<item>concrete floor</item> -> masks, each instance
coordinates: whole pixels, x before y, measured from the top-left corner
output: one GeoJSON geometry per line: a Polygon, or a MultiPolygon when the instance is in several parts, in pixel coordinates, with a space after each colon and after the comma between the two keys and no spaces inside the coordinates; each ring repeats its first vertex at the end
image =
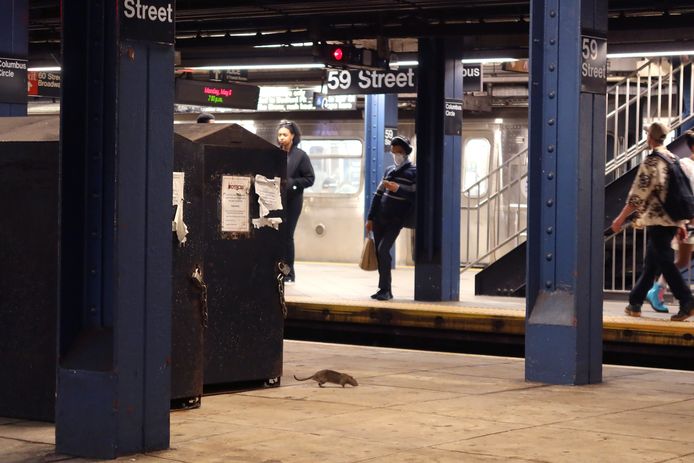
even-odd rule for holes
{"type": "MultiPolygon", "coordinates": [[[[378,273],[374,271],[363,271],[355,264],[342,264],[311,262],[297,262],[296,267],[297,280],[295,284],[286,286],[286,295],[288,300],[304,301],[310,298],[327,301],[334,300],[355,302],[366,301],[373,305],[373,301],[369,296],[378,290],[378,273]]],[[[392,270],[392,288],[394,297],[392,301],[379,303],[384,305],[405,303],[416,304],[418,308],[430,305],[456,307],[463,309],[493,309],[499,311],[510,310],[525,313],[525,298],[493,296],[475,296],[474,291],[474,281],[476,270],[472,269],[461,274],[460,281],[459,301],[452,302],[420,303],[414,301],[414,267],[402,266],[392,270]]],[[[642,308],[644,320],[637,319],[624,315],[626,293],[623,301],[605,300],[603,306],[603,315],[605,319],[614,317],[636,323],[647,323],[656,320],[677,324],[694,322],[694,317],[685,322],[669,322],[670,316],[678,311],[677,301],[668,296],[670,314],[655,313],[646,302],[642,308]]]]}
{"type": "MultiPolygon", "coordinates": [[[[284,375],[280,387],[204,397],[201,409],[171,413],[171,450],[121,458],[117,461],[149,462],[332,463],[531,462],[694,462],[694,373],[613,366],[604,366],[604,383],[586,386],[552,386],[524,381],[524,361],[520,359],[285,341],[284,375]],[[349,373],[359,381],[359,387],[328,385],[321,389],[314,381],[296,382],[291,375],[306,376],[325,367],[349,373]]],[[[0,419],[0,463],[73,461],[89,461],[54,454],[54,426],[44,423],[0,419]]]]}

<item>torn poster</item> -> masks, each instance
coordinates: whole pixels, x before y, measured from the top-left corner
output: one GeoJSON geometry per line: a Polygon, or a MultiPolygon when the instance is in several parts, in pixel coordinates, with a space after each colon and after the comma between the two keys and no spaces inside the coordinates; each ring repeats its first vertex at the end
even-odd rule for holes
{"type": "Polygon", "coordinates": [[[249,201],[251,178],[238,176],[222,176],[221,206],[221,232],[239,232],[244,233],[249,232],[250,225],[249,214],[249,201]]]}
{"type": "Polygon", "coordinates": [[[257,219],[252,219],[253,226],[256,228],[260,228],[265,226],[274,228],[275,230],[279,230],[279,224],[282,223],[282,219],[278,217],[262,217],[257,219]]]}
{"type": "Polygon", "coordinates": [[[282,210],[282,205],[281,201],[280,188],[281,178],[277,177],[269,179],[262,175],[257,174],[255,177],[255,193],[259,196],[258,201],[261,217],[266,217],[270,211],[277,210],[282,210]]]}
{"type": "Polygon", "coordinates": [[[183,209],[184,207],[184,192],[185,176],[184,172],[173,172],[173,190],[172,205],[177,208],[172,223],[172,231],[176,232],[178,241],[181,246],[185,243],[187,239],[188,229],[184,221],[183,209]]]}

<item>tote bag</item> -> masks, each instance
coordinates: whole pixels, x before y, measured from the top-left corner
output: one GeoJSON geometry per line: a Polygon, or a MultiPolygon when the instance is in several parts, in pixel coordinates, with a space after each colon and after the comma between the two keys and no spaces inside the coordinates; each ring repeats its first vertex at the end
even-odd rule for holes
{"type": "Polygon", "coordinates": [[[364,244],[359,265],[360,268],[366,271],[372,271],[377,270],[378,266],[376,254],[375,244],[373,239],[370,235],[364,239],[364,244]]]}

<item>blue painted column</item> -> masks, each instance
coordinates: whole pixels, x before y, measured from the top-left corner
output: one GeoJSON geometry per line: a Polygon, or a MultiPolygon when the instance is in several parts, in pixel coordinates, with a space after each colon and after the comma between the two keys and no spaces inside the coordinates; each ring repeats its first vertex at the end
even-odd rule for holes
{"type": "Polygon", "coordinates": [[[13,60],[13,64],[18,63],[25,69],[9,68],[2,69],[13,74],[12,76],[0,76],[0,116],[27,116],[27,93],[26,68],[28,53],[28,0],[1,0],[0,5],[0,59],[16,59],[20,62],[13,60]]]}
{"type": "Polygon", "coordinates": [[[125,17],[124,0],[94,0],[87,2],[62,2],[63,38],[60,165],[61,173],[61,219],[58,372],[56,407],[56,451],[60,453],[92,458],[113,458],[127,454],[169,448],[169,424],[171,321],[171,218],[173,138],[173,2],[150,1],[158,10],[154,18],[125,17]]]}
{"type": "Polygon", "coordinates": [[[605,110],[605,79],[581,76],[588,65],[594,74],[606,60],[607,0],[532,0],[531,5],[531,37],[529,191],[526,339],[526,380],[557,384],[583,384],[600,382],[602,370],[602,319],[605,110]]]}
{"type": "MultiPolygon", "coordinates": [[[[372,200],[376,191],[382,180],[386,168],[393,164],[393,157],[389,155],[390,141],[397,133],[398,114],[397,99],[397,94],[372,94],[365,97],[365,145],[366,161],[365,170],[364,221],[366,221],[372,200]]],[[[392,267],[395,268],[395,245],[390,250],[392,262],[392,267]]]]}
{"type": "Polygon", "coordinates": [[[365,170],[364,221],[366,219],[373,196],[382,180],[385,168],[393,164],[392,156],[388,155],[385,148],[390,145],[390,139],[397,134],[398,114],[397,109],[397,94],[373,94],[365,96],[365,145],[366,161],[365,170]]]}
{"type": "Polygon", "coordinates": [[[419,67],[416,118],[418,179],[417,184],[417,222],[415,252],[415,299],[429,301],[450,301],[459,299],[460,243],[460,196],[462,105],[463,92],[461,50],[462,39],[450,38],[428,38],[419,40],[419,67]]]}

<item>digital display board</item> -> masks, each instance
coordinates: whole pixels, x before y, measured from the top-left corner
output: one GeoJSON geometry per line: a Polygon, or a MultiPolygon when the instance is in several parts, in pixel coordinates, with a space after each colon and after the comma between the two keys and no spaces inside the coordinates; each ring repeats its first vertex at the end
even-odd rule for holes
{"type": "Polygon", "coordinates": [[[242,109],[249,109],[256,110],[258,105],[259,92],[260,90],[258,86],[242,84],[211,82],[186,79],[177,79],[175,89],[175,102],[179,104],[187,104],[203,106],[242,109]]]}

